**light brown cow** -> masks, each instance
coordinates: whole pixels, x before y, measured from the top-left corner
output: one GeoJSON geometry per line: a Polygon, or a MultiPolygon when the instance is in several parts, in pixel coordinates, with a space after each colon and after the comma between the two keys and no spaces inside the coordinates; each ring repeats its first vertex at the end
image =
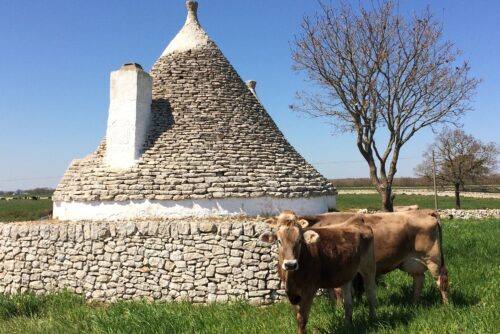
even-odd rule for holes
{"type": "MultiPolygon", "coordinates": [[[[439,216],[432,210],[415,210],[395,213],[363,214],[364,223],[372,228],[374,236],[375,255],[378,275],[384,274],[397,269],[407,272],[413,277],[413,303],[417,302],[423,286],[425,272],[429,270],[435,280],[440,291],[444,303],[448,304],[448,273],[445,265],[442,248],[442,230],[439,216]]],[[[312,215],[301,217],[309,222],[311,226],[315,227],[336,225],[340,224],[342,226],[346,224],[346,220],[355,215],[351,213],[327,213],[318,215],[312,215]]]]}
{"type": "Polygon", "coordinates": [[[394,212],[401,212],[417,210],[419,209],[419,207],[416,203],[415,205],[401,206],[393,206],[394,212]]]}
{"type": "Polygon", "coordinates": [[[350,325],[352,321],[352,307],[351,282],[357,273],[361,274],[363,278],[370,309],[370,317],[375,317],[375,276],[376,270],[373,249],[373,233],[370,227],[362,223],[362,217],[353,217],[347,226],[336,226],[325,228],[307,228],[308,222],[304,220],[299,220],[293,211],[285,210],[276,218],[266,221],[276,228],[276,232],[267,232],[261,235],[261,240],[268,242],[278,241],[278,270],[279,276],[285,286],[285,291],[295,314],[298,326],[298,333],[304,333],[311,305],[314,297],[319,288],[330,288],[341,287],[344,298],[345,316],[346,325],[350,325]]]}

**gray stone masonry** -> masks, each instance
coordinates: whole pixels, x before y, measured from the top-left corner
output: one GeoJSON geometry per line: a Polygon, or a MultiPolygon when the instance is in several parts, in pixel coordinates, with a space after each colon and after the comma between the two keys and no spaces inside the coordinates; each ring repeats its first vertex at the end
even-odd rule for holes
{"type": "Polygon", "coordinates": [[[119,222],[87,222],[83,223],[57,222],[0,223],[0,293],[15,293],[31,290],[37,293],[44,293],[62,289],[67,289],[83,295],[88,299],[104,301],[145,298],[153,300],[178,301],[189,301],[195,303],[207,303],[243,299],[256,304],[269,303],[284,297],[277,274],[276,247],[259,241],[258,237],[267,227],[257,218],[234,219],[119,222]]]}

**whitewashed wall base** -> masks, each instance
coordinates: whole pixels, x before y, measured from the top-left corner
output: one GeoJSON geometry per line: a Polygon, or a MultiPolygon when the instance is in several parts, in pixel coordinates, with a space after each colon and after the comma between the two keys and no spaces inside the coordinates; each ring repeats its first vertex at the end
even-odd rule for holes
{"type": "Polygon", "coordinates": [[[254,216],[259,215],[274,215],[285,209],[291,209],[300,215],[326,212],[336,206],[336,195],[305,198],[274,198],[270,197],[250,198],[235,198],[170,201],[150,200],[142,200],[99,202],[54,202],[54,218],[61,220],[114,220],[160,218],[207,217],[214,217],[240,215],[254,216]]]}

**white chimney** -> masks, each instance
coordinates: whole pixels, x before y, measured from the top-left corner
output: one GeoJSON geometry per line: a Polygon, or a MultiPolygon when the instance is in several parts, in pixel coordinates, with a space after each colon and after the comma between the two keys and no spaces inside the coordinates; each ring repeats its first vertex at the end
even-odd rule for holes
{"type": "Polygon", "coordinates": [[[106,136],[106,148],[105,161],[111,168],[122,169],[126,169],[132,167],[141,155],[149,126],[151,118],[152,84],[152,77],[141,68],[140,64],[124,64],[119,70],[111,72],[110,79],[110,101],[109,112],[106,136]]]}

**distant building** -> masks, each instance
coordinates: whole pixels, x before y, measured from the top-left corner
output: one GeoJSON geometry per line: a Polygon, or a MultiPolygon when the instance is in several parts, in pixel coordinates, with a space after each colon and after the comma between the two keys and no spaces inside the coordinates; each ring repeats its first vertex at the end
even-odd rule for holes
{"type": "Polygon", "coordinates": [[[72,161],[54,194],[54,218],[65,220],[141,219],[192,216],[202,216],[274,214],[287,207],[301,213],[324,212],[335,206],[336,192],[332,185],[290,145],[257,98],[254,81],[245,83],[200,25],[197,18],[197,2],[187,1],[188,13],[185,24],[158,59],[148,75],[139,64],[125,64],[118,70],[111,73],[111,86],[109,114],[106,137],[96,151],[85,158],[72,161]]]}

